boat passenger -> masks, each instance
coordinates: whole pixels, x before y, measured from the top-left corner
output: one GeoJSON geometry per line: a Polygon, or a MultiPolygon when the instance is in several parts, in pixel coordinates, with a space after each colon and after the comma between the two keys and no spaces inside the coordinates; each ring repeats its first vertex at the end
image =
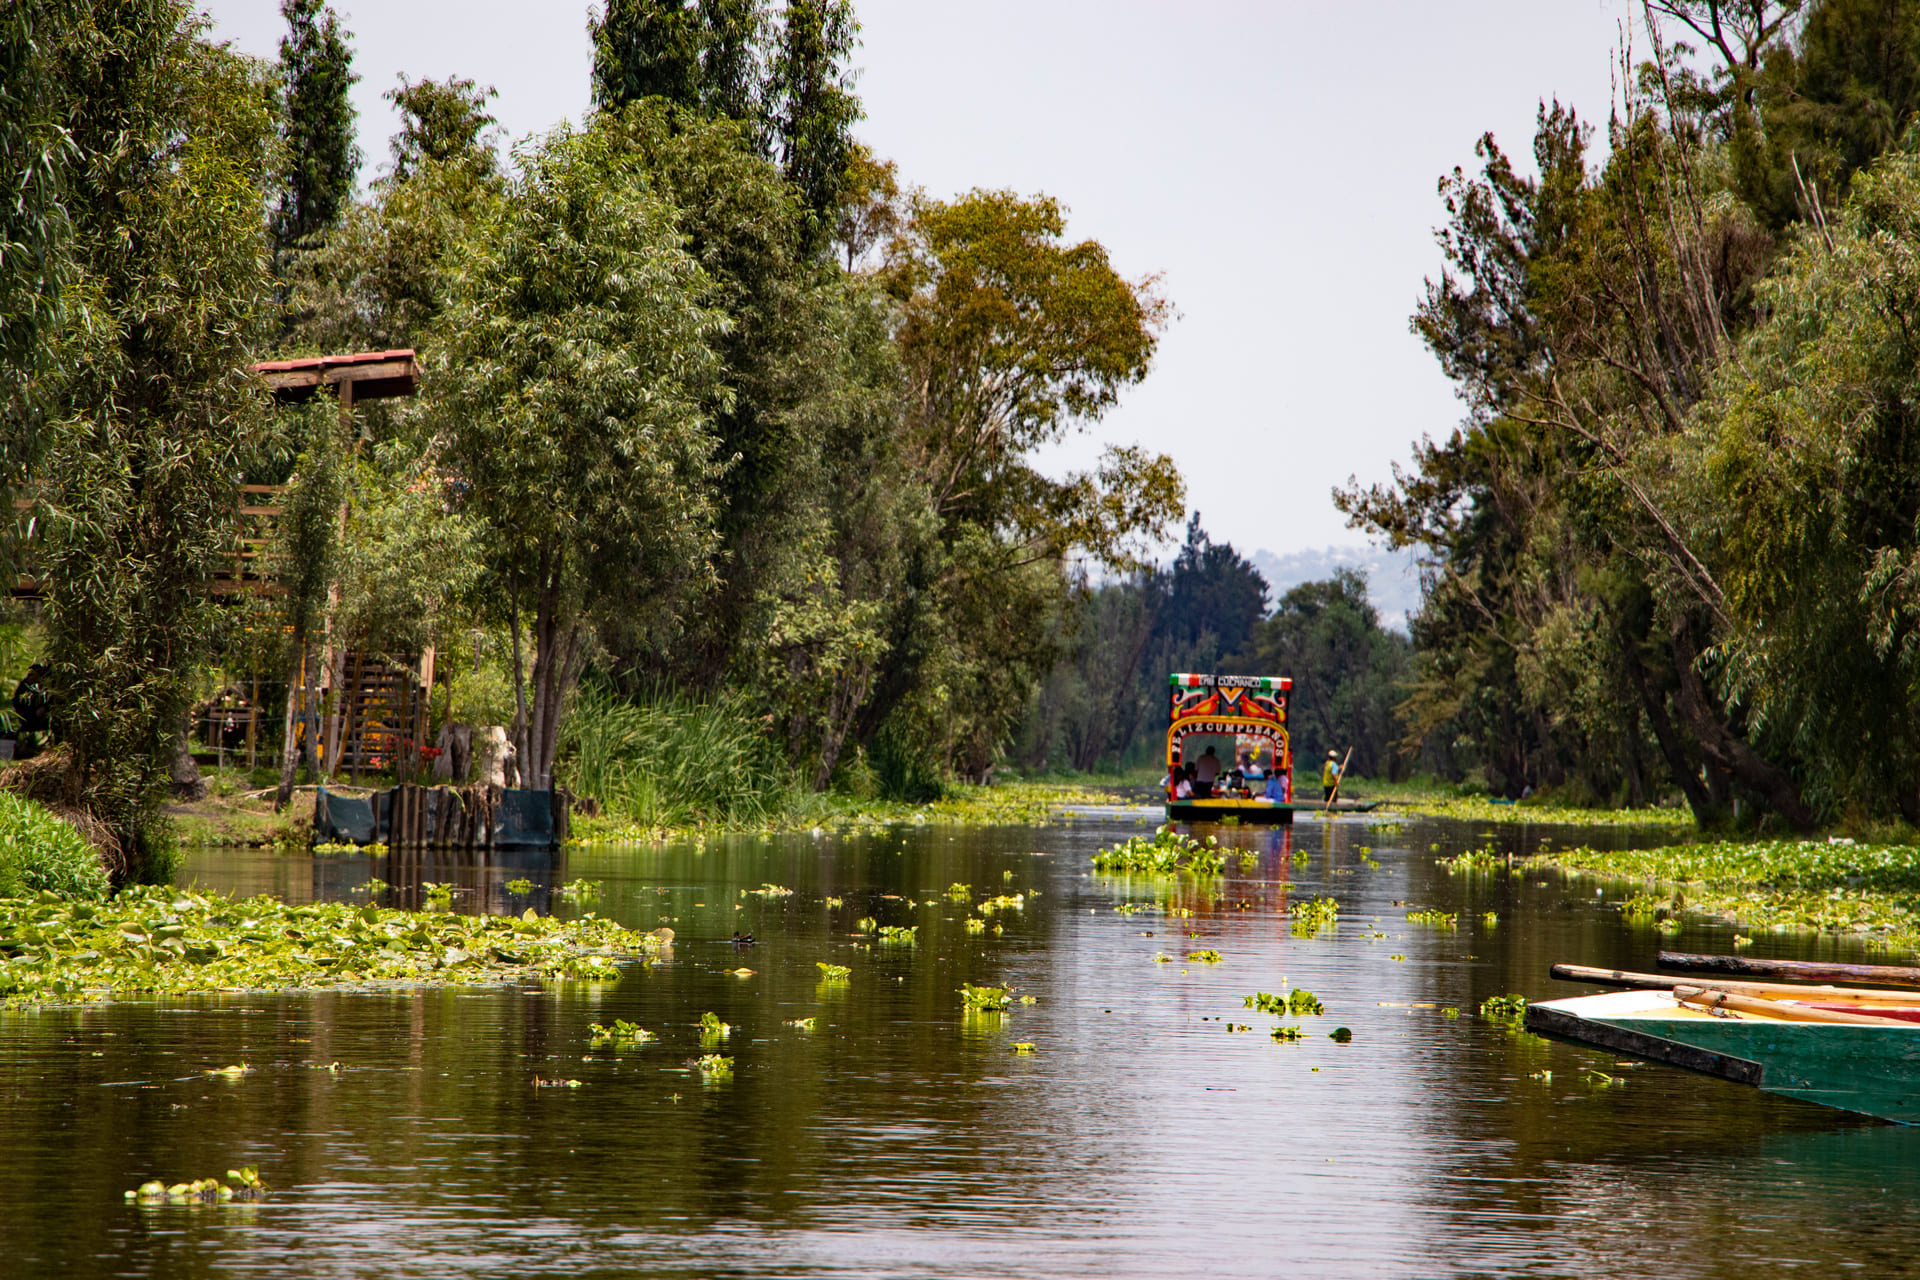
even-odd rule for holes
{"type": "Polygon", "coordinates": [[[1193,766],[1189,766],[1178,774],[1179,780],[1174,791],[1174,798],[1178,800],[1185,800],[1192,799],[1194,794],[1193,784],[1189,775],[1193,766]]]}
{"type": "Polygon", "coordinates": [[[1258,762],[1258,750],[1249,750],[1243,754],[1241,771],[1244,777],[1250,782],[1258,782],[1266,776],[1258,762]]]}
{"type": "Polygon", "coordinates": [[[1264,796],[1267,800],[1276,803],[1284,803],[1289,799],[1288,790],[1288,775],[1276,768],[1267,775],[1264,796]]]}
{"type": "Polygon", "coordinates": [[[1214,747],[1209,745],[1196,763],[1197,767],[1195,782],[1205,784],[1210,790],[1213,783],[1218,780],[1221,773],[1221,762],[1214,747]]]}

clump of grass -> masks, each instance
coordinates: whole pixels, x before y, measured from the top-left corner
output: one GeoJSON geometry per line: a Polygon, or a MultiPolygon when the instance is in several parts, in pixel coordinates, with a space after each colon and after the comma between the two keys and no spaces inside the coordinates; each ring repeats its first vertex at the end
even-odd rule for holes
{"type": "Polygon", "coordinates": [[[745,706],[729,698],[705,702],[663,692],[630,701],[590,686],[580,691],[565,721],[556,769],[565,783],[578,793],[598,798],[610,816],[641,828],[656,829],[709,825],[733,828],[765,827],[819,806],[760,722],[745,706]]]}
{"type": "Polygon", "coordinates": [[[0,898],[23,898],[46,892],[66,899],[104,899],[110,883],[97,851],[73,826],[39,804],[7,792],[0,792],[0,898]]]}

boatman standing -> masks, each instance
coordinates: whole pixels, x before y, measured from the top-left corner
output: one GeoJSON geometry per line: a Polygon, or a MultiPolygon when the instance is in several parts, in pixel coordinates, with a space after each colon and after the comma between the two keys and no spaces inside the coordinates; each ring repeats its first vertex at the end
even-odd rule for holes
{"type": "Polygon", "coordinates": [[[1323,803],[1331,802],[1340,775],[1340,767],[1337,762],[1337,751],[1329,750],[1322,772],[1323,803]]]}

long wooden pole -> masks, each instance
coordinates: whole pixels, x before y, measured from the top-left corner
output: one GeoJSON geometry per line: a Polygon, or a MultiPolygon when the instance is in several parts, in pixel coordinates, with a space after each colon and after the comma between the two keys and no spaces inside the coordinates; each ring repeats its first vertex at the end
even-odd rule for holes
{"type": "Polygon", "coordinates": [[[1920,968],[1898,966],[1849,964],[1749,958],[1744,957],[1670,952],[1663,951],[1658,954],[1658,963],[1664,967],[1699,972],[1715,972],[1741,975],[1787,977],[1814,980],[1840,980],[1920,987],[1920,968]]]}
{"type": "Polygon", "coordinates": [[[1330,810],[1332,804],[1338,797],[1339,791],[1346,775],[1347,765],[1350,761],[1353,749],[1350,745],[1334,782],[1334,786],[1323,804],[1323,812],[1330,810]]]}
{"type": "Polygon", "coordinates": [[[1784,1021],[1888,1026],[1892,1023],[1912,1028],[1915,1024],[1904,1018],[1887,1015],[1857,1014],[1790,1004],[1722,991],[1684,986],[1674,988],[1673,995],[1678,1003],[1711,1010],[1725,1010],[1762,1018],[1784,1021]]]}
{"type": "Polygon", "coordinates": [[[1645,990],[1671,990],[1679,986],[1724,991],[1767,999],[1807,1001],[1822,1003],[1858,1003],[1905,1007],[1920,1005],[1920,991],[1894,991],[1855,987],[1819,986],[1728,980],[1653,974],[1562,964],[1552,966],[1551,976],[1558,980],[1645,990]]]}

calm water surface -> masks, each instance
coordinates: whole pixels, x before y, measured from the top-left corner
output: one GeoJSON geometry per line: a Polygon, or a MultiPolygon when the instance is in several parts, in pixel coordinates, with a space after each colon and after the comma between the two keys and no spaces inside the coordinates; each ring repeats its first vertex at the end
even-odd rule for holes
{"type": "MultiPolygon", "coordinates": [[[[555,879],[601,880],[600,914],[678,933],[670,956],[613,984],[474,991],[215,998],[0,1015],[0,1268],[5,1276],[965,1276],[1516,1275],[1719,1276],[1920,1269],[1920,1131],[1879,1125],[1662,1066],[1620,1067],[1610,1055],[1513,1034],[1473,1015],[1490,994],[1571,995],[1545,975],[1554,960],[1648,968],[1658,945],[1727,950],[1729,931],[1700,925],[1671,940],[1624,926],[1612,903],[1625,891],[1552,878],[1448,876],[1436,853],[1486,844],[1488,827],[1415,821],[1392,833],[1353,820],[1221,833],[1243,855],[1218,882],[1129,880],[1090,873],[1093,850],[1145,829],[1131,813],[1102,813],[1058,826],[715,841],[700,847],[572,849],[563,861],[474,868],[207,850],[182,877],[230,892],[340,898],[376,874],[413,906],[421,879],[459,883],[458,910],[581,910],[549,899],[555,879]],[[187,1179],[256,1163],[275,1194],[256,1206],[134,1207],[122,1193],[148,1178],[187,1179]],[[1244,995],[1306,986],[1326,1005],[1300,1044],[1275,1043],[1244,995]],[[732,1024],[733,1080],[708,1085],[688,1069],[706,1010],[732,1024]],[[993,917],[1002,933],[969,934],[950,885],[1028,898],[993,917]],[[1342,905],[1333,933],[1294,937],[1282,914],[1289,898],[1324,894],[1342,905]],[[1009,985],[1036,1001],[1001,1017],[964,1015],[960,983],[1009,985]],[[592,1049],[587,1024],[619,1018],[653,1029],[659,1040],[621,1053],[592,1049]],[[913,947],[871,945],[854,926],[864,916],[918,928],[913,947]],[[1457,931],[1407,924],[1407,910],[1461,911],[1457,931]],[[817,961],[852,967],[845,987],[822,987],[817,961]],[[202,1074],[242,1060],[257,1070],[234,1082],[202,1074]],[[742,896],[770,882],[793,890],[787,897],[742,896]],[[538,883],[529,897],[503,888],[521,874],[538,883]],[[579,1079],[580,1088],[535,1088],[537,1078],[579,1079]]],[[[1830,941],[1763,936],[1758,953],[1842,955],[1830,941]]],[[[1577,833],[1513,827],[1494,839],[1521,848],[1577,833]]]]}

